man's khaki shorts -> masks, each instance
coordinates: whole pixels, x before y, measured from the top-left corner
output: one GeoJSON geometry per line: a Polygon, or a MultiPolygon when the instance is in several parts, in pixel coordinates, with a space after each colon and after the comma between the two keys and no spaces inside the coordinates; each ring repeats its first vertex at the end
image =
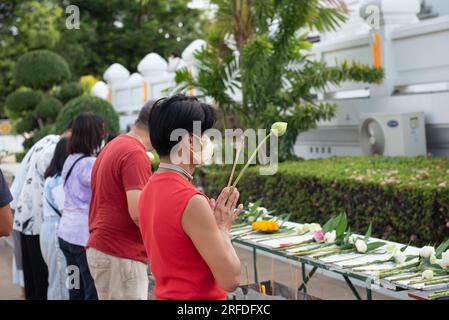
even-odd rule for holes
{"type": "Polygon", "coordinates": [[[87,258],[90,272],[94,280],[99,300],[148,300],[148,285],[149,285],[147,269],[147,265],[141,262],[117,257],[106,254],[93,248],[87,248],[87,258]]]}

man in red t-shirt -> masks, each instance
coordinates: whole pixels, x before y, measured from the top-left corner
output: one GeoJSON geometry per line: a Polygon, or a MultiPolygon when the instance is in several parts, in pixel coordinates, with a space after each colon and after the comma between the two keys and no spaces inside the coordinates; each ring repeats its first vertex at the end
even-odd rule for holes
{"type": "Polygon", "coordinates": [[[87,245],[87,258],[90,271],[94,279],[99,299],[148,299],[148,279],[147,270],[148,260],[138,224],[138,199],[141,192],[151,175],[151,165],[149,157],[146,152],[152,149],[149,134],[148,121],[151,105],[147,104],[141,110],[135,124],[129,133],[120,135],[108,143],[100,153],[95,162],[92,172],[91,182],[92,186],[92,194],[89,213],[89,227],[90,235],[87,245]]]}

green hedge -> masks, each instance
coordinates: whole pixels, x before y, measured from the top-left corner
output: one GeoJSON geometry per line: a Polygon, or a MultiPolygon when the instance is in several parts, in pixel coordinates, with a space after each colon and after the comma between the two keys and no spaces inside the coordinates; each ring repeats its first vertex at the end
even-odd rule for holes
{"type": "Polygon", "coordinates": [[[42,95],[39,91],[25,90],[17,90],[9,95],[6,100],[6,105],[8,109],[16,113],[33,110],[36,106],[42,99],[42,95]]]}
{"type": "Polygon", "coordinates": [[[43,99],[36,107],[35,114],[36,118],[45,119],[55,119],[59,113],[63,106],[62,102],[57,99],[53,97],[43,99]]]}
{"type": "Polygon", "coordinates": [[[15,129],[18,134],[22,134],[26,133],[31,132],[37,127],[37,123],[36,120],[30,117],[22,117],[15,125],[15,129]]]}
{"type": "Polygon", "coordinates": [[[91,96],[82,96],[71,100],[62,108],[56,120],[55,125],[56,132],[61,133],[65,130],[69,122],[82,112],[93,112],[102,116],[105,122],[107,131],[110,133],[115,133],[119,132],[119,117],[117,112],[115,111],[110,103],[100,98],[91,96]]]}
{"type": "Polygon", "coordinates": [[[34,50],[36,51],[31,51],[24,54],[18,59],[13,72],[15,83],[20,86],[24,86],[32,88],[44,89],[48,89],[55,85],[71,78],[71,73],[67,62],[57,53],[47,50],[34,50]]]}
{"type": "Polygon", "coordinates": [[[58,99],[65,103],[71,100],[72,99],[80,96],[83,95],[83,88],[80,83],[76,82],[69,82],[69,83],[62,85],[60,89],[57,91],[56,95],[58,99]]]}
{"type": "MultiPolygon", "coordinates": [[[[351,227],[358,232],[364,232],[371,221],[373,222],[373,234],[378,237],[406,243],[411,240],[416,245],[439,242],[449,237],[449,159],[408,158],[366,157],[359,158],[334,158],[322,160],[287,162],[280,164],[277,174],[270,176],[261,176],[257,167],[250,168],[245,174],[238,186],[243,203],[263,198],[262,205],[280,214],[288,212],[292,214],[292,220],[300,222],[317,222],[324,223],[327,219],[343,210],[348,214],[351,227]]],[[[231,170],[229,166],[219,167],[203,167],[198,178],[208,196],[217,196],[222,187],[225,186],[231,170]]]]}

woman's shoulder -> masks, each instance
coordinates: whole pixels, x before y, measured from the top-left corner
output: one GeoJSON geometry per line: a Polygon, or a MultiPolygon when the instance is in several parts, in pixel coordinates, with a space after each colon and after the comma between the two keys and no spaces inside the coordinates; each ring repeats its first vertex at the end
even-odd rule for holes
{"type": "Polygon", "coordinates": [[[50,191],[51,190],[57,187],[62,184],[62,177],[59,175],[54,175],[56,176],[48,177],[47,177],[44,183],[44,190],[50,191]]]}
{"type": "Polygon", "coordinates": [[[65,165],[71,165],[77,161],[82,167],[92,165],[95,161],[96,157],[92,156],[89,156],[77,153],[78,154],[73,154],[69,155],[65,163],[65,165]]]}

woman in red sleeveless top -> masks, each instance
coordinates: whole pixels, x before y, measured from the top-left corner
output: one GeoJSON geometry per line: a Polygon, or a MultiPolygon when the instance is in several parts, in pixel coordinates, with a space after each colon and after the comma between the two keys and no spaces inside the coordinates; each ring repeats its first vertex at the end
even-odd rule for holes
{"type": "Polygon", "coordinates": [[[229,188],[225,188],[216,200],[210,200],[191,183],[193,171],[210,148],[210,141],[202,134],[214,124],[216,117],[214,109],[209,105],[198,102],[196,98],[182,95],[177,95],[170,98],[162,99],[154,104],[151,112],[149,124],[151,143],[160,156],[160,167],[152,176],[141,194],[139,202],[139,222],[143,239],[150,261],[151,269],[155,278],[155,294],[158,299],[175,299],[179,300],[190,299],[201,300],[226,299],[226,291],[231,292],[238,288],[240,277],[240,262],[230,241],[229,230],[238,213],[244,208],[241,204],[236,208],[239,194],[236,189],[228,199],[229,188]],[[179,130],[179,140],[171,141],[170,136],[175,130],[179,130]],[[195,120],[201,124],[200,132],[195,133],[194,126],[195,120]],[[174,158],[184,157],[181,163],[174,158]]]}

